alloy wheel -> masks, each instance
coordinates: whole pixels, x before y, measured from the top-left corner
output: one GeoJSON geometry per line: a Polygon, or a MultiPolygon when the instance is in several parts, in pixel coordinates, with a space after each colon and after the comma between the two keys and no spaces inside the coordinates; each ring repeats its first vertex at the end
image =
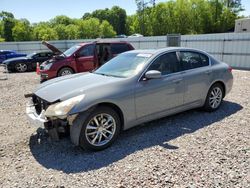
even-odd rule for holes
{"type": "Polygon", "coordinates": [[[69,70],[64,70],[63,72],[62,70],[61,76],[69,75],[73,73],[69,70]]]}
{"type": "Polygon", "coordinates": [[[27,65],[24,63],[18,63],[16,66],[16,70],[19,72],[25,72],[27,69],[27,65]]]}
{"type": "Polygon", "coordinates": [[[218,107],[220,104],[222,100],[222,92],[220,88],[218,87],[214,87],[210,94],[209,101],[209,105],[210,103],[211,108],[215,109],[218,108],[218,107]]]}
{"type": "Polygon", "coordinates": [[[98,114],[91,119],[88,123],[85,130],[85,135],[87,140],[91,145],[96,146],[102,146],[108,143],[113,137],[116,131],[116,123],[114,118],[110,115],[105,113],[100,113],[102,114],[98,114]]]}

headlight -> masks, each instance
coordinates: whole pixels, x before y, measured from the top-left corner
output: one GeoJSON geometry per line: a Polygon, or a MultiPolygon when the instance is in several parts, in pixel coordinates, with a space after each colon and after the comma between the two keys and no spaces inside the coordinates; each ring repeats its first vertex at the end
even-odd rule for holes
{"type": "Polygon", "coordinates": [[[48,117],[62,117],[66,116],[71,109],[82,100],[84,99],[85,95],[83,94],[69,99],[59,103],[54,104],[48,107],[48,108],[45,113],[45,116],[48,117]]]}
{"type": "Polygon", "coordinates": [[[53,63],[51,63],[43,65],[43,70],[49,70],[51,67],[53,63]]]}

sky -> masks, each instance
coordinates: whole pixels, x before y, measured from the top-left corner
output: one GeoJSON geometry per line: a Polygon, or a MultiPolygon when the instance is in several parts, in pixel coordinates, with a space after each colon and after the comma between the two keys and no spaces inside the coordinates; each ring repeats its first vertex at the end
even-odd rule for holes
{"type": "MultiPolygon", "coordinates": [[[[80,18],[87,12],[91,12],[97,9],[111,8],[112,6],[117,5],[126,10],[128,15],[134,14],[136,11],[136,7],[135,0],[71,0],[73,1],[67,0],[0,0],[0,12],[5,11],[13,13],[16,19],[24,18],[28,19],[32,23],[43,21],[47,21],[53,18],[58,15],[65,15],[72,18],[80,18]]],[[[247,16],[250,16],[250,0],[242,0],[242,4],[245,9],[246,10],[240,14],[247,16]]],[[[156,0],[156,3],[167,1],[165,0],[156,0]]]]}

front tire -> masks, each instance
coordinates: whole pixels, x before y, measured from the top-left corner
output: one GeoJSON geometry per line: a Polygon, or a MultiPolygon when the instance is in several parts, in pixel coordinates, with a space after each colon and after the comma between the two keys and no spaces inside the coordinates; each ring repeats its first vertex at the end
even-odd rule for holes
{"type": "Polygon", "coordinates": [[[213,85],[212,85],[208,92],[206,99],[206,101],[204,107],[205,110],[211,112],[216,110],[220,107],[223,100],[224,92],[224,90],[221,84],[217,83],[213,85]]]}
{"type": "Polygon", "coordinates": [[[58,73],[58,76],[64,76],[73,74],[74,72],[71,68],[67,67],[64,67],[66,68],[62,68],[58,73]]]}
{"type": "Polygon", "coordinates": [[[28,68],[27,64],[23,63],[17,63],[15,66],[15,70],[18,72],[25,72],[29,69],[28,68]]]}
{"type": "Polygon", "coordinates": [[[115,141],[118,136],[120,132],[121,126],[121,122],[118,114],[112,108],[103,106],[100,106],[95,109],[86,119],[83,123],[79,139],[79,145],[84,149],[96,151],[102,150],[108,147],[115,141]]]}

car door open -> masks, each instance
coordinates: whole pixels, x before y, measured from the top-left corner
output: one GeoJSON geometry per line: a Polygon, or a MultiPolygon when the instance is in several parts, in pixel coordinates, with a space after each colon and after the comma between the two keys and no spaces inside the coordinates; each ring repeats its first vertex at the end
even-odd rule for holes
{"type": "Polygon", "coordinates": [[[96,59],[95,54],[95,44],[90,44],[85,46],[84,46],[77,52],[75,56],[76,60],[77,71],[80,72],[84,72],[92,70],[95,68],[96,59]]]}

